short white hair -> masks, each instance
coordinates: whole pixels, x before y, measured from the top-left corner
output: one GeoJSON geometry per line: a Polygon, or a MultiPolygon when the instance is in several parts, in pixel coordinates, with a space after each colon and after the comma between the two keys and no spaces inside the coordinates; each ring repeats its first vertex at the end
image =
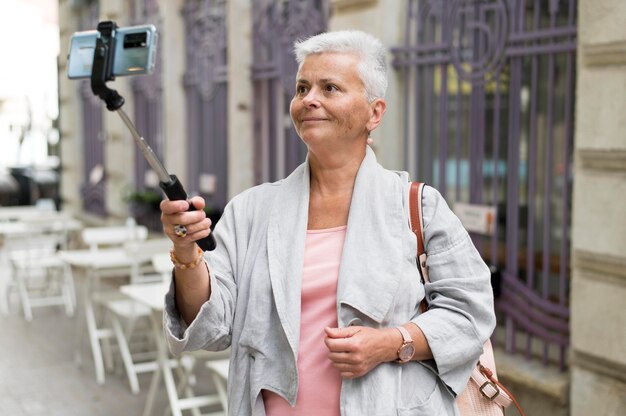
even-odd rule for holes
{"type": "Polygon", "coordinates": [[[373,36],[362,31],[347,30],[343,31],[325,32],[294,43],[294,50],[299,70],[307,56],[314,54],[338,52],[355,54],[359,58],[358,73],[364,85],[367,99],[369,103],[378,98],[384,98],[388,84],[385,59],[386,50],[380,40],[373,36]]]}

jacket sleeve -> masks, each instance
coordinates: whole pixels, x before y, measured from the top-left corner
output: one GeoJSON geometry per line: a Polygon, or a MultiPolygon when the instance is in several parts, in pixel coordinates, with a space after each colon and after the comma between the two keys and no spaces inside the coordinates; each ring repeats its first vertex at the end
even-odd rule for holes
{"type": "Polygon", "coordinates": [[[231,201],[215,228],[214,234],[218,245],[214,251],[205,253],[210,275],[211,295],[208,301],[203,304],[198,314],[188,327],[180,315],[176,305],[175,289],[176,290],[174,277],[165,298],[165,308],[163,316],[163,324],[166,340],[171,352],[175,355],[188,351],[203,349],[217,351],[229,348],[231,341],[233,318],[237,296],[236,273],[236,245],[237,237],[235,229],[235,216],[231,201]]]}
{"type": "Polygon", "coordinates": [[[436,373],[445,384],[456,394],[460,394],[464,389],[468,381],[472,370],[482,353],[483,345],[491,335],[495,327],[495,319],[493,295],[490,279],[490,272],[459,220],[452,212],[443,198],[434,188],[424,187],[423,206],[424,234],[430,283],[425,285],[426,296],[429,304],[429,310],[425,313],[418,315],[412,322],[418,325],[423,332],[433,353],[434,359],[422,363],[436,373]]]}

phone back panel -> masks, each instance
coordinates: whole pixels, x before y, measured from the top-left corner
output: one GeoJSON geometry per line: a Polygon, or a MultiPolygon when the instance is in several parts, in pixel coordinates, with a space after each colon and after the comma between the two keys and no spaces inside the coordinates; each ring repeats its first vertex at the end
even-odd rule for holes
{"type": "MultiPolygon", "coordinates": [[[[158,36],[155,26],[151,25],[138,26],[118,28],[115,33],[115,46],[113,76],[126,76],[152,73],[154,69],[158,36]]],[[[71,39],[68,60],[68,79],[91,78],[95,46],[100,34],[96,29],[91,31],[75,32],[71,39]]]]}

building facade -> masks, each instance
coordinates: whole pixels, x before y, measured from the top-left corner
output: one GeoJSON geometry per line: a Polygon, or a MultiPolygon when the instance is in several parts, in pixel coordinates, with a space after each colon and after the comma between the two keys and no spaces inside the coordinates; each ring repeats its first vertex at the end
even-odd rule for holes
{"type": "MultiPolygon", "coordinates": [[[[121,26],[152,23],[160,30],[157,69],[151,76],[119,78],[111,85],[126,98],[125,108],[167,168],[181,179],[189,193],[202,195],[217,215],[231,197],[253,185],[282,178],[304,160],[305,150],[291,126],[288,110],[296,68],[291,49],[293,41],[326,30],[359,29],[379,37],[388,48],[389,85],[385,121],[373,134],[375,151],[384,167],[403,170],[437,187],[458,213],[465,206],[472,215],[485,215],[486,225],[470,234],[493,273],[499,322],[495,335],[499,374],[520,398],[529,415],[550,415],[617,414],[626,406],[626,316],[620,309],[626,301],[626,218],[625,213],[626,145],[623,110],[626,104],[626,3],[619,0],[397,0],[150,0],[118,1],[60,0],[61,51],[76,30],[94,29],[99,20],[114,20],[121,26]]],[[[64,207],[95,223],[119,221],[131,213],[159,227],[134,197],[154,190],[157,184],[120,119],[91,96],[87,82],[66,80],[66,56],[59,57],[60,117],[64,207]]]]}
{"type": "Polygon", "coordinates": [[[626,218],[624,206],[624,197],[626,189],[626,29],[626,3],[619,0],[586,1],[579,1],[579,34],[577,68],[574,188],[572,228],[572,286],[570,300],[571,315],[570,364],[571,402],[572,416],[591,414],[622,414],[626,408],[626,318],[623,308],[626,303],[626,218]]]}

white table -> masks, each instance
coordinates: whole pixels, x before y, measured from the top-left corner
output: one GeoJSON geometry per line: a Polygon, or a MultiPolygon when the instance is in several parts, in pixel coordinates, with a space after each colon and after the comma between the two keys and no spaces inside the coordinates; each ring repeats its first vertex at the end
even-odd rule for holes
{"type": "Polygon", "coordinates": [[[118,276],[129,275],[135,261],[123,248],[112,248],[112,249],[88,250],[70,250],[60,252],[60,257],[72,267],[83,269],[85,273],[85,280],[82,291],[83,307],[83,313],[79,315],[78,334],[78,340],[76,350],[76,360],[80,362],[83,320],[86,321],[88,335],[93,356],[97,382],[101,385],[104,384],[105,379],[103,355],[99,339],[115,336],[111,328],[98,328],[94,307],[94,286],[98,284],[100,277],[118,276]]]}
{"type": "Polygon", "coordinates": [[[222,399],[219,394],[200,396],[194,396],[190,389],[186,393],[188,397],[180,398],[178,394],[172,371],[173,364],[169,357],[168,348],[165,342],[162,327],[162,316],[164,308],[164,297],[169,288],[169,282],[162,283],[142,284],[125,285],[120,287],[120,291],[130,298],[147,306],[152,310],[151,317],[152,326],[157,343],[158,352],[158,369],[153,375],[143,416],[148,416],[152,413],[152,409],[161,374],[162,374],[173,416],[182,416],[182,411],[188,409],[195,409],[216,404],[222,404],[222,399]]]}

